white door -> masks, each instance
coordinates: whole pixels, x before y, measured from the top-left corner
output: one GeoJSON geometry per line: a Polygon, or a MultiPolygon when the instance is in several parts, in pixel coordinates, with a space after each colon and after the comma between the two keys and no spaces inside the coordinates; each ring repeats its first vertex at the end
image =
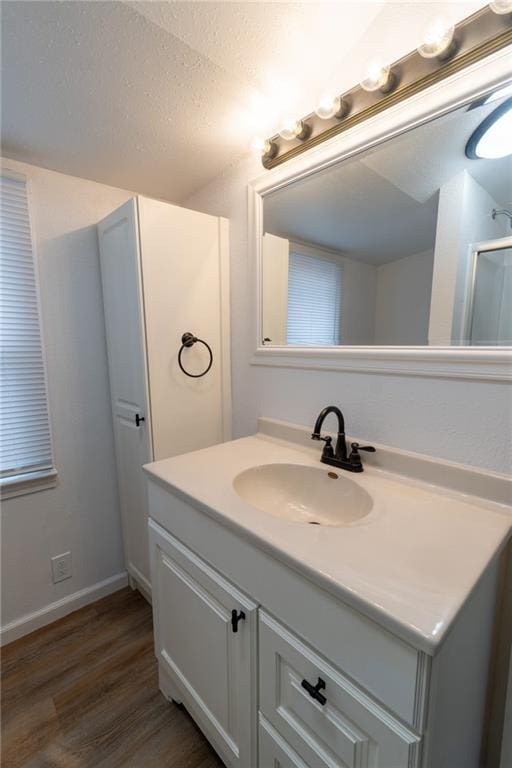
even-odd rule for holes
{"type": "Polygon", "coordinates": [[[229,582],[150,519],[150,539],[156,655],[159,663],[172,682],[181,699],[228,766],[247,768],[256,765],[256,703],[257,685],[256,662],[257,606],[229,582]]]}
{"type": "Polygon", "coordinates": [[[509,346],[512,342],[512,238],[508,237],[475,246],[473,254],[473,271],[469,282],[466,312],[466,343],[479,346],[496,345],[509,346]]]}
{"type": "Polygon", "coordinates": [[[151,423],[147,390],[147,372],[140,274],[139,242],[136,212],[136,201],[132,199],[101,222],[98,226],[102,280],[115,444],[126,563],[128,571],[146,590],[150,591],[146,485],[142,470],[142,465],[152,460],[151,435],[151,423]]]}
{"type": "Polygon", "coordinates": [[[282,345],[287,345],[288,298],[289,250],[289,240],[267,233],[263,236],[262,252],[262,340],[263,344],[282,345]]]}
{"type": "MultiPolygon", "coordinates": [[[[154,461],[217,444],[230,437],[230,419],[229,308],[227,222],[222,219],[139,196],[138,203],[148,363],[153,418],[152,429],[154,461]],[[189,378],[179,369],[178,358],[182,334],[190,332],[210,345],[213,355],[213,366],[204,377],[189,378]]],[[[204,345],[198,343],[183,352],[182,363],[193,374],[201,373],[209,364],[209,354],[204,345]]]]}

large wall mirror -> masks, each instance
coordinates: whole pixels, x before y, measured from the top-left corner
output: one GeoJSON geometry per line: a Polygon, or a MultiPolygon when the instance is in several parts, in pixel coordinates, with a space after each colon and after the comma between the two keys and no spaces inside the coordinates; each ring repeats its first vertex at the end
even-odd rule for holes
{"type": "Polygon", "coordinates": [[[407,346],[512,346],[512,155],[502,156],[512,137],[512,87],[500,88],[331,166],[263,194],[260,254],[260,344],[266,347],[407,346]]]}

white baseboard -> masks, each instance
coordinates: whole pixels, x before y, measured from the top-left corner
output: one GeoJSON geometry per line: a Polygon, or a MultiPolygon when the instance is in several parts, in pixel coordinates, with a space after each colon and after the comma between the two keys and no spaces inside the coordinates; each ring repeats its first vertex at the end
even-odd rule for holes
{"type": "Polygon", "coordinates": [[[38,610],[20,617],[0,628],[0,647],[13,641],[61,618],[78,609],[125,587],[128,583],[128,575],[125,571],[71,594],[38,610]]]}
{"type": "Polygon", "coordinates": [[[132,562],[128,562],[127,567],[129,583],[132,588],[137,588],[151,606],[152,603],[152,587],[149,581],[132,562]]]}

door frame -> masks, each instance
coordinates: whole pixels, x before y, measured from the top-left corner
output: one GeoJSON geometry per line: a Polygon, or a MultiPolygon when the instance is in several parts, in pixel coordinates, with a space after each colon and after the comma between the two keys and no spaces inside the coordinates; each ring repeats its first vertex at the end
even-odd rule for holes
{"type": "Polygon", "coordinates": [[[466,298],[464,309],[463,329],[463,340],[469,344],[472,324],[472,316],[478,256],[481,254],[501,250],[512,249],[512,235],[488,241],[481,242],[470,245],[470,267],[468,273],[468,280],[465,294],[466,298]]]}

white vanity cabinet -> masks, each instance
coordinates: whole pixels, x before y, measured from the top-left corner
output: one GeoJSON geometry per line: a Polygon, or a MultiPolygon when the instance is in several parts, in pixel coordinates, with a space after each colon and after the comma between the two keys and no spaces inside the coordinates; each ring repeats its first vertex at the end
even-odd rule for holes
{"type": "Polygon", "coordinates": [[[259,768],[479,768],[496,592],[498,561],[490,565],[472,593],[439,650],[432,654],[410,643],[354,609],[232,527],[224,525],[159,482],[149,480],[149,521],[155,640],[161,690],[167,698],[184,704],[228,767],[259,768]],[[242,616],[233,632],[232,616],[242,616]]]}
{"type": "Polygon", "coordinates": [[[150,540],[156,653],[159,664],[160,688],[169,699],[184,703],[228,766],[271,768],[275,765],[305,765],[311,768],[414,768],[419,765],[420,735],[372,698],[293,633],[172,535],[150,519],[150,540]],[[259,759],[257,755],[258,716],[261,741],[259,759]],[[269,758],[272,751],[284,753],[279,757],[269,758]]]}

